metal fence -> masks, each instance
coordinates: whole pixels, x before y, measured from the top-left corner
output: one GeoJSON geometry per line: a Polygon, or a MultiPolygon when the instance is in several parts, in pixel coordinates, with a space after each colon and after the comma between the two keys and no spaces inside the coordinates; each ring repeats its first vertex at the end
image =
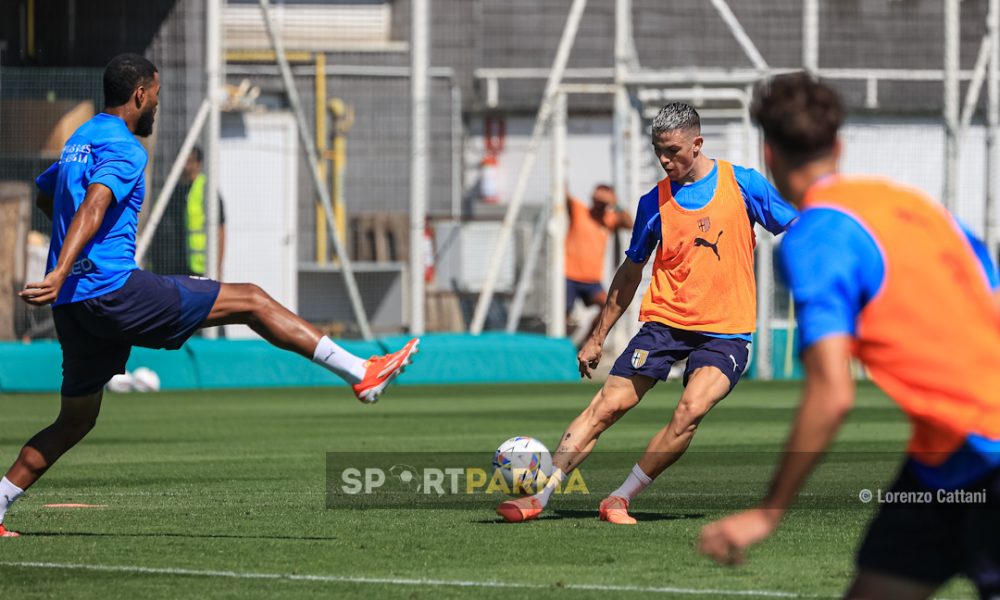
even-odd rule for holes
{"type": "MultiPolygon", "coordinates": [[[[183,212],[189,183],[182,170],[184,142],[202,145],[210,180],[213,159],[226,220],[222,277],[254,280],[334,335],[365,335],[364,319],[375,333],[409,330],[419,309],[428,330],[505,329],[563,334],[562,216],[557,206],[563,184],[582,197],[598,182],[614,183],[622,203],[631,207],[661,176],[646,147],[650,112],[669,98],[688,99],[705,114],[708,153],[760,169],[758,136],[746,119],[745,101],[752,85],[770,73],[808,68],[836,86],[849,106],[844,171],[880,173],[908,182],[949,203],[957,214],[996,248],[997,220],[992,205],[997,176],[995,145],[997,90],[996,0],[876,0],[861,2],[774,0],[664,2],[653,0],[430,0],[426,208],[416,219],[411,211],[414,114],[410,96],[414,46],[413,11],[424,4],[407,0],[157,0],[137,5],[118,0],[52,13],[46,31],[29,29],[26,0],[0,6],[0,179],[28,182],[54,158],[75,125],[101,107],[101,67],[122,50],[144,53],[160,67],[163,91],[151,153],[145,221],[161,196],[171,208],[163,210],[144,266],[161,270],[163,255],[185,256],[183,212]],[[538,148],[528,148],[548,83],[550,107],[559,94],[566,98],[565,133],[551,136],[552,119],[542,118],[538,148]],[[535,165],[521,189],[521,210],[504,225],[523,163],[534,151],[535,165]],[[562,60],[565,69],[555,82],[552,69],[573,7],[579,12],[562,60]],[[207,100],[220,110],[218,125],[206,114],[206,131],[189,136],[207,100]],[[299,115],[278,61],[278,40],[301,111],[299,115]],[[223,90],[211,95],[209,75],[217,70],[223,90]],[[334,235],[341,237],[349,266],[335,252],[334,235]],[[269,6],[272,27],[269,35],[261,5],[269,6]],[[556,165],[560,143],[566,148],[565,165],[556,165]],[[367,318],[359,319],[352,300],[357,299],[367,318]],[[507,238],[507,248],[494,258],[499,241],[507,238]],[[429,258],[415,266],[410,260],[425,252],[429,258]],[[331,200],[330,218],[322,205],[324,196],[331,200]]],[[[762,335],[757,352],[769,355],[770,332],[785,334],[793,324],[785,291],[774,278],[768,243],[762,240],[758,258],[762,335]]],[[[634,314],[613,344],[616,350],[635,326],[634,314]]],[[[609,249],[606,282],[621,258],[609,249]]],[[[31,226],[46,234],[47,222],[35,213],[31,226]]],[[[784,372],[764,361],[760,376],[784,372]]],[[[23,321],[18,332],[47,333],[23,321]]]]}

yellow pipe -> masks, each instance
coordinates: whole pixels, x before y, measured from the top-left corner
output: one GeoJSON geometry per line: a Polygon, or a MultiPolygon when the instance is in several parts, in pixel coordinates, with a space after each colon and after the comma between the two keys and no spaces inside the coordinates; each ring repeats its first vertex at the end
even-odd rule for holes
{"type": "Polygon", "coordinates": [[[332,167],[331,171],[333,196],[332,201],[336,225],[338,234],[342,239],[346,239],[346,214],[344,206],[343,177],[346,165],[346,135],[338,135],[334,140],[334,148],[332,158],[332,167]]]}
{"type": "MultiPolygon", "coordinates": [[[[276,61],[276,55],[273,51],[265,50],[235,49],[237,50],[226,50],[225,55],[226,61],[235,63],[244,62],[270,62],[272,63],[276,61]]],[[[302,51],[291,51],[286,53],[287,60],[291,63],[306,63],[313,60],[313,56],[310,52],[302,51]]],[[[323,53],[317,53],[318,56],[323,53]]]]}
{"type": "MultiPolygon", "coordinates": [[[[326,178],[327,128],[326,99],[327,95],[325,71],[325,53],[317,52],[315,58],[315,98],[316,142],[319,159],[317,165],[320,178],[326,178]]],[[[320,264],[327,263],[329,254],[327,229],[325,212],[321,203],[317,201],[315,208],[316,262],[320,264]]]]}
{"type": "Polygon", "coordinates": [[[34,59],[36,53],[35,42],[35,0],[27,0],[26,18],[27,56],[34,59]]]}
{"type": "Polygon", "coordinates": [[[353,125],[354,115],[352,108],[338,98],[332,98],[328,104],[329,108],[334,117],[334,135],[331,171],[332,181],[332,201],[337,231],[342,239],[346,239],[346,212],[344,204],[344,173],[346,169],[347,154],[346,135],[353,125]]]}

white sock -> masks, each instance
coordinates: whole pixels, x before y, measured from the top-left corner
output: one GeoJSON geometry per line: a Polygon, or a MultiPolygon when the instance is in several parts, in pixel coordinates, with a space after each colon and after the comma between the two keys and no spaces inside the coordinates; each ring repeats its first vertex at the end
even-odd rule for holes
{"type": "Polygon", "coordinates": [[[565,479],[566,475],[561,469],[556,468],[548,479],[544,488],[534,496],[540,502],[543,507],[546,506],[552,493],[561,483],[565,479]]]}
{"type": "Polygon", "coordinates": [[[632,469],[629,475],[621,486],[609,495],[625,498],[630,501],[648,486],[653,480],[645,474],[638,464],[635,464],[632,469]]]}
{"type": "Polygon", "coordinates": [[[12,504],[24,491],[12,483],[4,476],[0,482],[0,524],[2,524],[6,513],[12,504]]]}
{"type": "Polygon", "coordinates": [[[314,351],[313,362],[322,366],[339,376],[352,385],[359,383],[365,376],[365,360],[352,354],[332,341],[329,337],[323,335],[314,351]]]}

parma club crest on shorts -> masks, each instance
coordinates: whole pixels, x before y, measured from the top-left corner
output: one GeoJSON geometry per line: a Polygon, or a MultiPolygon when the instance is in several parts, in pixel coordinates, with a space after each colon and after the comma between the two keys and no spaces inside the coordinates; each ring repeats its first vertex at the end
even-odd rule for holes
{"type": "Polygon", "coordinates": [[[633,368],[638,369],[642,367],[645,363],[649,354],[647,350],[636,349],[633,353],[631,359],[631,364],[633,368]]]}
{"type": "Polygon", "coordinates": [[[697,224],[698,228],[701,232],[706,232],[710,230],[711,226],[711,221],[709,217],[705,217],[698,220],[697,224]]]}

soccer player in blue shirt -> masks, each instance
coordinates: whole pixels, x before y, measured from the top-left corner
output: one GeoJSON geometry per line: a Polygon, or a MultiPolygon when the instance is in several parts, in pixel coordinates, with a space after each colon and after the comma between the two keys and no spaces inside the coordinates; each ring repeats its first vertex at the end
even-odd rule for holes
{"type": "MultiPolygon", "coordinates": [[[[833,89],[803,73],[780,75],[756,93],[752,113],[764,132],[764,157],[784,197],[801,209],[799,221],[789,229],[780,249],[781,265],[796,302],[805,375],[803,396],[781,460],[767,494],[757,507],[720,519],[702,529],[699,550],[722,564],[740,563],[747,548],[768,538],[831,443],[853,403],[854,385],[848,364],[852,355],[862,362],[873,380],[906,414],[913,430],[897,480],[881,503],[858,550],[854,577],[845,598],[926,599],[953,576],[966,575],[975,583],[981,598],[1000,598],[1000,315],[995,267],[982,246],[941,206],[920,192],[882,178],[839,175],[841,103],[833,89]]],[[[861,502],[872,501],[871,493],[861,492],[861,502]]]]}
{"type": "Polygon", "coordinates": [[[137,138],[151,135],[161,86],[157,68],[142,56],[124,53],[111,60],[103,74],[105,109],[77,130],[64,147],[60,159],[37,178],[39,208],[53,220],[47,274],[42,282],[30,283],[18,295],[31,306],[53,305],[53,315],[63,355],[62,409],[55,421],[28,441],[0,484],[0,538],[17,536],[2,525],[6,512],[17,497],[92,429],[98,416],[104,387],[113,375],[124,372],[131,346],[177,349],[199,328],[230,324],[245,324],[275,346],[298,353],[347,380],[362,403],[372,403],[411,360],[419,342],[415,338],[397,352],[365,360],[346,351],[253,284],[228,284],[196,277],[155,275],[139,269],[134,258],[138,216],[146,193],[144,175],[148,156],[137,138]]]}

